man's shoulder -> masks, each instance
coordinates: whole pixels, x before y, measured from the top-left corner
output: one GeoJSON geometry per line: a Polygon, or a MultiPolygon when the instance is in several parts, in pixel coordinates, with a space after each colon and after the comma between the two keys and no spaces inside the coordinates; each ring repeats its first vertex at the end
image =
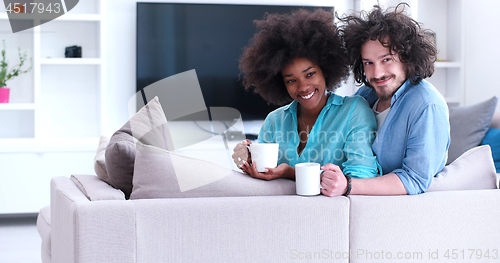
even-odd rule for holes
{"type": "Polygon", "coordinates": [[[434,105],[438,106],[447,107],[446,103],[443,96],[441,94],[431,83],[425,80],[421,80],[417,85],[413,85],[410,89],[409,88],[405,97],[410,100],[414,102],[419,102],[424,105],[434,105]]]}
{"type": "Polygon", "coordinates": [[[369,107],[372,107],[378,98],[378,97],[375,91],[371,88],[365,85],[363,85],[355,92],[354,96],[360,96],[365,99],[368,103],[369,107]]]}
{"type": "Polygon", "coordinates": [[[357,90],[354,95],[358,95],[363,97],[370,93],[372,90],[371,88],[365,85],[361,85],[363,86],[360,86],[357,90]]]}

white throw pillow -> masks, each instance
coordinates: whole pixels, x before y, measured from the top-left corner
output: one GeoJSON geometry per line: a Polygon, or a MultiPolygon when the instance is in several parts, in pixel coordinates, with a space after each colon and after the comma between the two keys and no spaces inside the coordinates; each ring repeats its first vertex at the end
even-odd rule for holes
{"type": "Polygon", "coordinates": [[[291,195],[295,195],[295,182],[287,179],[279,179],[268,181],[253,178],[248,175],[229,169],[207,161],[184,156],[152,146],[146,145],[138,145],[135,160],[133,182],[133,188],[129,199],[170,198],[211,197],[246,196],[258,196],[291,195]]]}
{"type": "Polygon", "coordinates": [[[105,151],[106,147],[109,142],[109,137],[103,135],[102,137],[101,135],[96,155],[94,158],[94,168],[95,172],[99,179],[111,185],[112,185],[107,172],[105,161],[105,151]]]}
{"type": "Polygon", "coordinates": [[[430,186],[427,192],[434,191],[465,190],[497,189],[496,178],[496,172],[490,146],[488,145],[481,146],[475,147],[467,151],[450,164],[444,167],[444,169],[434,177],[430,186]]]}

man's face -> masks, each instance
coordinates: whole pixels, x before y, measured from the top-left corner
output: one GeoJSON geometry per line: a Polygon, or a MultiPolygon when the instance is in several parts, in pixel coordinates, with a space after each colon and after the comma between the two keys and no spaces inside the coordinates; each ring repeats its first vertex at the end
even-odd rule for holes
{"type": "Polygon", "coordinates": [[[377,40],[370,40],[361,46],[361,56],[366,77],[368,81],[374,88],[378,96],[381,101],[390,100],[393,95],[406,80],[406,76],[404,64],[400,60],[398,54],[392,54],[389,48],[384,46],[377,40]]]}

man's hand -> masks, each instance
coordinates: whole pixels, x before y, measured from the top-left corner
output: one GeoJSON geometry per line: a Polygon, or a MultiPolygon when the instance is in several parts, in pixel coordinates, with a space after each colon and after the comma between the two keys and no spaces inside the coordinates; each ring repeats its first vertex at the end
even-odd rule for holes
{"type": "Polygon", "coordinates": [[[321,167],[322,170],[324,170],[321,180],[321,193],[326,196],[332,197],[333,196],[338,196],[342,195],[346,192],[347,188],[347,180],[339,166],[329,163],[321,167]]]}

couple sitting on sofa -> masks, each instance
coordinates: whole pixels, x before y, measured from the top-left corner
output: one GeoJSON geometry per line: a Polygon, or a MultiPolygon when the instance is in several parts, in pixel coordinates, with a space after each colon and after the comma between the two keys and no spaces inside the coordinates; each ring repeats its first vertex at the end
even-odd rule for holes
{"type": "Polygon", "coordinates": [[[258,139],[259,143],[280,143],[279,165],[260,174],[252,164],[247,148],[251,141],[245,140],[234,148],[233,160],[241,169],[252,177],[267,180],[282,178],[295,179],[294,165],[303,162],[319,162],[324,171],[321,181],[321,193],[327,196],[335,196],[352,194],[381,195],[419,194],[425,192],[430,185],[432,178],[442,170],[446,163],[448,146],[450,142],[450,126],[448,120],[448,107],[439,92],[429,83],[423,80],[433,74],[437,51],[416,22],[398,10],[402,5],[398,5],[394,12],[383,13],[379,7],[375,7],[365,19],[354,15],[340,19],[346,23],[340,30],[334,25],[332,13],[319,9],[312,13],[301,10],[286,15],[272,14],[255,23],[260,29],[240,59],[240,69],[245,76],[243,80],[246,89],[252,88],[270,103],[279,104],[293,102],[270,113],[263,124],[258,139]],[[355,95],[363,96],[343,97],[336,95],[331,91],[349,74],[349,65],[353,70],[356,81],[364,84],[355,95]]]}

